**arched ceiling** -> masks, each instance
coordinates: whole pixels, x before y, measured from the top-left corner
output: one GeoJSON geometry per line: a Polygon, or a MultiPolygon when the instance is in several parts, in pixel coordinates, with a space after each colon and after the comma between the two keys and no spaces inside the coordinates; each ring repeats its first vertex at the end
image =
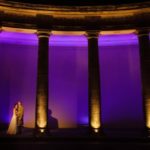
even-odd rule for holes
{"type": "Polygon", "coordinates": [[[50,4],[57,5],[78,5],[80,6],[87,5],[89,6],[94,5],[92,6],[97,5],[118,5],[123,4],[136,3],[147,2],[150,0],[133,0],[135,1],[131,0],[4,0],[7,1],[22,2],[26,3],[39,4],[48,4],[52,5],[50,4]]]}

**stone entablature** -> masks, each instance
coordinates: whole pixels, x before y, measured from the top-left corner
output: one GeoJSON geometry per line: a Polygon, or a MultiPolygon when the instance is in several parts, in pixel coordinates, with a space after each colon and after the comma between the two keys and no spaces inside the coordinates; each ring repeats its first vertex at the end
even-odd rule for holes
{"type": "Polygon", "coordinates": [[[62,30],[71,31],[69,30],[79,31],[91,29],[102,30],[126,29],[139,28],[149,28],[150,24],[149,17],[150,19],[150,2],[146,2],[140,3],[118,5],[98,6],[60,6],[48,5],[32,4],[16,2],[8,2],[0,0],[0,20],[1,26],[12,27],[32,29],[43,28],[55,30],[62,30]]]}

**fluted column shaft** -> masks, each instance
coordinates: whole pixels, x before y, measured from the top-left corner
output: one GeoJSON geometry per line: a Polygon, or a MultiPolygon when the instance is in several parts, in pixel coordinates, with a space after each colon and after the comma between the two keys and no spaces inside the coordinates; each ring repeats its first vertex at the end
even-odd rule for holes
{"type": "Polygon", "coordinates": [[[148,31],[140,30],[138,33],[139,42],[140,54],[141,70],[142,84],[143,100],[143,109],[145,116],[144,115],[145,119],[145,126],[150,129],[150,52],[149,37],[149,33],[148,31]]]}
{"type": "Polygon", "coordinates": [[[48,59],[49,41],[49,33],[40,31],[38,33],[39,42],[38,49],[38,65],[37,82],[36,100],[36,121],[35,119],[36,124],[36,128],[38,132],[45,133],[48,131],[48,59]]]}
{"type": "Polygon", "coordinates": [[[96,31],[89,31],[91,32],[87,32],[88,40],[88,84],[89,102],[89,123],[90,131],[99,132],[99,128],[101,127],[100,114],[100,82],[99,65],[99,56],[98,39],[98,32],[96,31]]]}

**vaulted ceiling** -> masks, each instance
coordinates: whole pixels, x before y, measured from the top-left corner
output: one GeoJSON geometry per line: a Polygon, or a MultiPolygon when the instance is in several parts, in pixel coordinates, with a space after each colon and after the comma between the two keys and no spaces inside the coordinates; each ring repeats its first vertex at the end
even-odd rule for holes
{"type": "Polygon", "coordinates": [[[150,0],[133,0],[135,1],[131,0],[6,0],[4,1],[9,1],[22,2],[26,3],[41,4],[47,4],[62,5],[81,5],[79,6],[84,5],[91,5],[89,6],[94,5],[118,5],[123,4],[134,3],[147,2],[150,0]]]}

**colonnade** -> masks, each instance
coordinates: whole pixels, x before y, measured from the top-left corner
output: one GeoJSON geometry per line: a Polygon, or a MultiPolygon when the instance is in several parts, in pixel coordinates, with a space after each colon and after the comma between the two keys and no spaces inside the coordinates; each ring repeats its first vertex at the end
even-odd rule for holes
{"type": "MultiPolygon", "coordinates": [[[[101,96],[100,77],[99,79],[100,71],[99,67],[98,46],[98,41],[99,31],[98,31],[92,30],[94,31],[88,31],[86,32],[86,36],[88,40],[88,89],[89,111],[89,130],[96,133],[100,131],[102,127],[101,122],[101,96]]],[[[36,112],[35,127],[37,132],[43,133],[47,133],[48,131],[48,76],[48,56],[49,42],[50,32],[46,31],[42,30],[44,31],[39,31],[37,32],[38,38],[38,71],[37,80],[36,101],[36,112]]],[[[150,58],[149,37],[149,32],[148,30],[146,31],[142,31],[136,32],[137,35],[139,40],[140,58],[142,83],[143,103],[143,112],[145,119],[145,128],[150,128],[150,58]]]]}

